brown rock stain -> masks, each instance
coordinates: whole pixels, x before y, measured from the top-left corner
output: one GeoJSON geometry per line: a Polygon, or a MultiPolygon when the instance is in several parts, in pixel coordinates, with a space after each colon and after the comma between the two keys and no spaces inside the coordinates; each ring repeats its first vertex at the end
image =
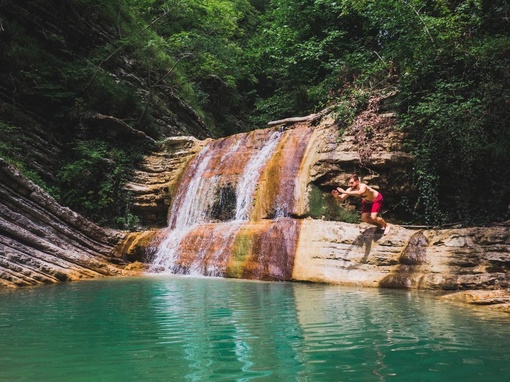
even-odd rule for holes
{"type": "Polygon", "coordinates": [[[299,237],[300,222],[294,219],[286,218],[270,221],[266,221],[246,227],[240,235],[239,240],[235,243],[239,246],[234,251],[237,255],[231,265],[232,270],[237,269],[236,273],[230,272],[231,275],[236,274],[247,279],[274,280],[290,280],[292,276],[296,248],[299,237]]]}
{"type": "Polygon", "coordinates": [[[269,219],[280,216],[287,216],[296,215],[300,212],[297,208],[299,201],[304,195],[297,192],[297,184],[296,180],[300,172],[309,141],[313,131],[307,124],[298,124],[292,131],[287,131],[280,141],[271,159],[261,174],[257,191],[255,197],[255,208],[251,218],[252,220],[269,219]]]}

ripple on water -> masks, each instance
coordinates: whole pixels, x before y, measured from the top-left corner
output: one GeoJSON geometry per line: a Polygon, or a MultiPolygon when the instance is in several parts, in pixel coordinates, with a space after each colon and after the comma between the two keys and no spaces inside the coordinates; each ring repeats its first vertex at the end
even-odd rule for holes
{"type": "Polygon", "coordinates": [[[483,318],[439,302],[427,295],[395,291],[363,290],[320,285],[163,277],[87,282],[0,293],[0,348],[4,349],[0,355],[0,380],[146,380],[157,381],[180,380],[266,381],[285,380],[320,381],[376,381],[396,378],[400,380],[435,381],[469,380],[500,381],[510,376],[510,329],[507,321],[483,318]]]}

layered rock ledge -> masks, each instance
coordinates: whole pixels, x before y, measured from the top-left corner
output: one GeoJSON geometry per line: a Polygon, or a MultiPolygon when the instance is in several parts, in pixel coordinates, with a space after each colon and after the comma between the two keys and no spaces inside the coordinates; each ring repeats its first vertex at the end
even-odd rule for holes
{"type": "Polygon", "coordinates": [[[112,257],[114,247],[125,234],[121,232],[101,228],[69,209],[61,206],[43,190],[22,176],[16,169],[0,158],[0,287],[15,287],[99,277],[127,274],[127,271],[113,263],[118,261],[112,257]]]}
{"type": "Polygon", "coordinates": [[[306,219],[302,222],[293,275],[294,280],[325,282],[378,287],[452,290],[479,289],[497,289],[510,287],[510,279],[508,254],[510,250],[510,231],[508,227],[496,227],[428,230],[414,230],[392,225],[389,234],[384,236],[373,228],[354,224],[310,220],[306,219]]]}
{"type": "MultiPolygon", "coordinates": [[[[181,249],[182,255],[176,262],[177,268],[185,273],[198,262],[203,269],[221,269],[220,276],[238,278],[326,283],[356,286],[427,290],[451,294],[447,299],[467,303],[495,307],[501,310],[510,312],[510,295],[507,291],[510,287],[509,257],[510,249],[510,228],[505,226],[447,229],[412,230],[393,224],[389,234],[385,235],[368,225],[308,219],[271,220],[248,222],[238,231],[237,238],[222,238],[233,243],[232,247],[219,254],[218,245],[202,243],[204,232],[232,232],[232,227],[227,223],[213,223],[191,232],[192,236],[181,249]],[[294,228],[297,240],[290,239],[289,225],[294,228]],[[193,245],[200,247],[200,252],[193,245]],[[290,246],[284,243],[295,243],[290,246]]],[[[133,261],[147,259],[165,234],[165,230],[151,230],[131,234],[117,247],[118,255],[133,261]]]]}
{"type": "Polygon", "coordinates": [[[131,193],[133,198],[131,210],[137,216],[142,227],[164,227],[167,223],[167,214],[174,189],[185,167],[189,162],[200,150],[208,140],[199,140],[190,136],[188,137],[170,137],[159,143],[150,155],[146,155],[134,173],[130,182],[125,185],[125,189],[131,193]]]}

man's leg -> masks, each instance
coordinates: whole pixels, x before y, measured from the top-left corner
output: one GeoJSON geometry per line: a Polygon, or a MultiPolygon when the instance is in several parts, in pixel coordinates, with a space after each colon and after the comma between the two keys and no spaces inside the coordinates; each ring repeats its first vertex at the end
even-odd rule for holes
{"type": "Polygon", "coordinates": [[[370,218],[374,223],[372,224],[375,224],[379,226],[380,228],[384,230],[384,235],[386,235],[389,231],[389,226],[382,217],[379,217],[377,212],[372,212],[370,218]]]}
{"type": "Polygon", "coordinates": [[[363,212],[361,215],[361,219],[363,223],[364,222],[374,225],[380,225],[374,221],[371,216],[371,213],[367,212],[363,212]]]}
{"type": "Polygon", "coordinates": [[[385,221],[380,217],[379,217],[377,212],[372,212],[370,215],[370,220],[373,222],[371,223],[378,226],[382,229],[384,229],[386,225],[385,221]]]}

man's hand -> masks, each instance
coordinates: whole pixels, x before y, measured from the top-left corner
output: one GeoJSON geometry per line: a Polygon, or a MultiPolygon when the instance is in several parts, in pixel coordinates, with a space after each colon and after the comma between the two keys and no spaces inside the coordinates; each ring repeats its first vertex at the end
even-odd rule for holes
{"type": "Polygon", "coordinates": [[[342,194],[344,194],[346,191],[343,189],[339,187],[336,188],[337,193],[342,194]]]}

